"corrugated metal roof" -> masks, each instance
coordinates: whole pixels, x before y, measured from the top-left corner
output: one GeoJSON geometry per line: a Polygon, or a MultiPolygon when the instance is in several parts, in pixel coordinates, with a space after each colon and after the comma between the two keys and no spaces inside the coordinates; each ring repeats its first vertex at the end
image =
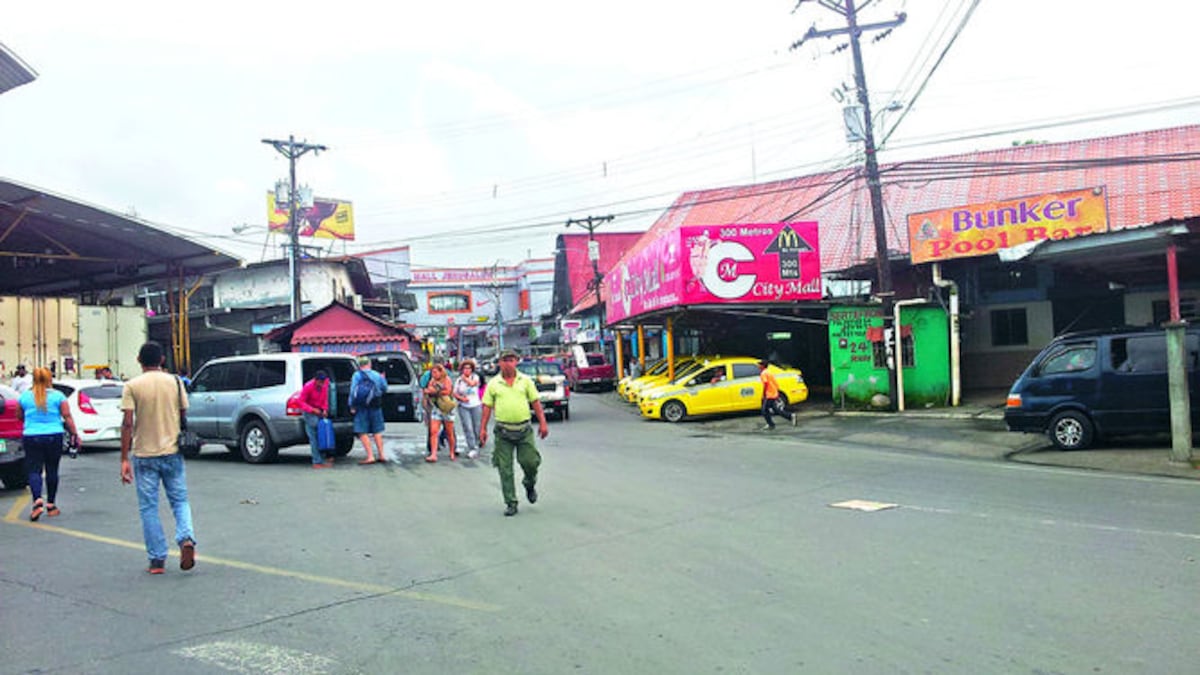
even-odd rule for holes
{"type": "MultiPolygon", "coordinates": [[[[908,253],[906,214],[1002,199],[1097,186],[1107,187],[1110,229],[1141,227],[1171,219],[1200,215],[1200,159],[1172,160],[1168,156],[1200,153],[1200,124],[1181,127],[1060,143],[1019,146],[881,166],[889,251],[908,253]]],[[[624,257],[632,257],[662,233],[684,225],[816,220],[819,224],[823,271],[835,271],[875,259],[875,241],[865,180],[858,169],[848,169],[758,184],[683,193],[624,257]]]]}
{"type": "Polygon", "coordinates": [[[37,77],[37,73],[14,53],[0,42],[0,93],[2,93],[31,82],[37,77]]]}

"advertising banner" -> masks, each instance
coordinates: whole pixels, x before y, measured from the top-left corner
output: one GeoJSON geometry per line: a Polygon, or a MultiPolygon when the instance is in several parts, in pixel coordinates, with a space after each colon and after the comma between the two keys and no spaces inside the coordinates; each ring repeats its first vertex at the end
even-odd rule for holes
{"type": "Polygon", "coordinates": [[[682,227],[665,234],[608,274],[605,279],[610,299],[605,308],[608,324],[662,308],[684,305],[713,304],[779,303],[820,298],[822,293],[817,222],[745,224],[682,227]]]}
{"type": "Polygon", "coordinates": [[[1109,231],[1105,187],[1097,187],[972,205],[908,215],[910,254],[913,264],[989,254],[998,250],[1047,239],[1059,240],[1109,231]]]}
{"type": "MultiPolygon", "coordinates": [[[[350,240],[355,240],[352,202],[314,197],[312,207],[305,209],[301,208],[297,209],[298,236],[350,240]]],[[[268,228],[274,232],[287,233],[289,217],[288,208],[277,208],[274,192],[267,192],[268,228]]]]}

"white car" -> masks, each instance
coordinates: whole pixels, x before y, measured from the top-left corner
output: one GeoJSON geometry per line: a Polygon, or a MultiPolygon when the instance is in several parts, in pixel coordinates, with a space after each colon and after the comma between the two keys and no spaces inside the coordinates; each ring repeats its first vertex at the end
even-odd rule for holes
{"type": "Polygon", "coordinates": [[[119,443],[123,416],[120,406],[124,383],[116,380],[59,379],[53,382],[53,387],[66,395],[70,410],[80,436],[81,445],[89,445],[114,441],[119,443]]]}

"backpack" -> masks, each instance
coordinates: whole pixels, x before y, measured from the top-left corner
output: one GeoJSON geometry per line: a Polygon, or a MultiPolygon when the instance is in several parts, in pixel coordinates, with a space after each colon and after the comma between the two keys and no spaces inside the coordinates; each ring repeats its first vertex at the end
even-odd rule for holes
{"type": "Polygon", "coordinates": [[[360,376],[351,393],[351,406],[357,409],[363,409],[376,406],[378,397],[378,388],[373,378],[366,372],[360,372],[360,376]]]}

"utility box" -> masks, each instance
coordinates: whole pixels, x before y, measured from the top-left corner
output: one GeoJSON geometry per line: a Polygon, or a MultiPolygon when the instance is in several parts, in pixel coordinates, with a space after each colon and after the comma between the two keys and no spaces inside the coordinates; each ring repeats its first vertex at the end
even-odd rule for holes
{"type": "Polygon", "coordinates": [[[148,338],[148,328],[145,309],[138,306],[79,306],[78,311],[78,356],[75,371],[81,377],[91,377],[96,367],[108,366],[115,377],[133,377],[141,373],[137,358],[138,351],[148,338]]]}

